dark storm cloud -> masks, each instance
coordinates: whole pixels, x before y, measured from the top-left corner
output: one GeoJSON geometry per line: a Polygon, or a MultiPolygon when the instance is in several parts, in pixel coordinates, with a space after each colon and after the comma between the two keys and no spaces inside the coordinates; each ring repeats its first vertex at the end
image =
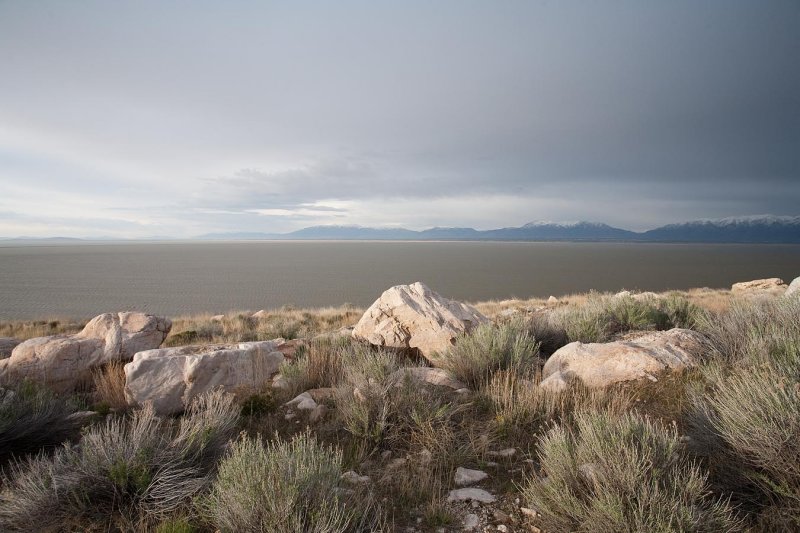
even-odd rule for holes
{"type": "Polygon", "coordinates": [[[424,225],[432,224],[505,226],[539,218],[570,220],[591,218],[637,229],[687,218],[763,213],[796,214],[800,187],[800,3],[792,1],[544,2],[267,3],[233,2],[218,4],[3,2],[0,9],[0,137],[0,181],[10,193],[0,200],[0,210],[34,215],[49,201],[60,216],[93,208],[98,218],[120,216],[164,234],[253,228],[285,230],[315,222],[424,225]]]}

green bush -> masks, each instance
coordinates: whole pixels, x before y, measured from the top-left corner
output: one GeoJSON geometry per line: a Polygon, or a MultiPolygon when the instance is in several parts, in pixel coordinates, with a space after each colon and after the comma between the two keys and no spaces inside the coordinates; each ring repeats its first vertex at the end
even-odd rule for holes
{"type": "Polygon", "coordinates": [[[70,417],[77,409],[73,402],[53,395],[46,389],[29,382],[25,382],[15,387],[0,388],[0,465],[4,464],[14,456],[19,456],[38,452],[41,448],[57,446],[69,438],[75,436],[80,424],[70,417]]]}
{"type": "Polygon", "coordinates": [[[332,338],[325,338],[312,340],[308,347],[298,351],[293,361],[286,362],[281,365],[280,373],[286,381],[288,388],[287,394],[291,397],[310,389],[326,387],[335,387],[342,379],[344,372],[344,360],[352,350],[350,346],[352,342],[349,337],[332,338]]]}
{"type": "Polygon", "coordinates": [[[188,504],[191,499],[208,485],[217,460],[236,427],[238,413],[231,396],[216,392],[197,398],[179,421],[156,417],[150,404],[128,417],[112,419],[88,429],[77,446],[64,446],[51,456],[41,455],[14,465],[3,479],[3,489],[0,495],[0,529],[12,531],[48,530],[70,524],[92,525],[112,529],[123,523],[142,523],[168,516],[188,504]]]}
{"type": "Polygon", "coordinates": [[[244,437],[234,443],[229,453],[221,462],[217,476],[208,495],[200,499],[198,504],[209,521],[222,532],[263,531],[282,533],[305,531],[320,533],[354,531],[373,531],[379,526],[379,520],[368,498],[362,498],[357,506],[354,501],[346,501],[339,486],[342,469],[342,452],[318,443],[309,433],[297,436],[288,442],[278,439],[265,446],[260,440],[244,437]]]}
{"type": "Polygon", "coordinates": [[[574,428],[556,426],[541,439],[538,450],[541,467],[545,478],[530,478],[521,489],[526,503],[541,514],[540,523],[545,529],[556,532],[577,531],[605,532],[636,531],[705,531],[710,532],[739,531],[741,527],[728,504],[711,498],[706,474],[683,453],[676,427],[666,427],[634,414],[615,416],[602,412],[583,411],[576,416],[574,428]]]}
{"type": "Polygon", "coordinates": [[[495,325],[490,323],[482,324],[470,333],[460,336],[453,347],[446,352],[439,355],[440,359],[437,365],[450,371],[461,381],[473,389],[488,382],[494,372],[514,366],[518,368],[537,368],[539,361],[539,345],[531,335],[526,324],[519,320],[495,325]]]}

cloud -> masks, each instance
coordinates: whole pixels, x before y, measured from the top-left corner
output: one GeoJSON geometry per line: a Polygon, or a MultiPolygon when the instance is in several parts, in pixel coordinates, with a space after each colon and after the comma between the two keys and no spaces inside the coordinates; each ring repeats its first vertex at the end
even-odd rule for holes
{"type": "MultiPolygon", "coordinates": [[[[225,4],[168,5],[157,2],[0,2],[0,78],[0,211],[25,215],[44,234],[57,230],[82,235],[104,230],[145,236],[149,230],[180,236],[217,231],[286,231],[314,223],[398,224],[418,228],[430,224],[496,227],[542,218],[557,220],[594,219],[637,229],[688,218],[759,213],[796,214],[800,191],[800,75],[795,63],[800,43],[800,7],[791,1],[616,2],[612,5],[535,2],[499,5],[489,2],[284,4],[235,1],[225,4]],[[72,222],[68,228],[48,218],[49,214],[72,222]]],[[[10,235],[26,228],[2,226],[0,234],[10,235]]]]}

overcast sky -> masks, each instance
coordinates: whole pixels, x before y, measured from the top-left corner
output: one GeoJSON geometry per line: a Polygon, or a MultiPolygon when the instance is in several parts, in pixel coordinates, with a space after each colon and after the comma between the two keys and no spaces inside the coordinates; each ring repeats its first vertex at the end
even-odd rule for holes
{"type": "Polygon", "coordinates": [[[539,220],[591,220],[637,230],[686,219],[769,213],[800,215],[800,1],[532,1],[274,2],[0,1],[0,236],[184,236],[231,231],[281,232],[318,224],[400,225],[414,229],[438,226],[504,227],[539,220]]]}

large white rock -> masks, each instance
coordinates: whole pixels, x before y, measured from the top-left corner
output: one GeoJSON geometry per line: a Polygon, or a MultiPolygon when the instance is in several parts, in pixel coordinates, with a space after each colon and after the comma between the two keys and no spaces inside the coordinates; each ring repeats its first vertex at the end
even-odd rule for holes
{"type": "Polygon", "coordinates": [[[235,393],[259,389],[277,372],[285,357],[280,349],[282,340],[264,341],[233,344],[188,346],[142,351],[136,354],[132,362],[124,366],[126,379],[125,396],[130,405],[141,405],[146,402],[152,402],[157,413],[162,414],[180,413],[197,396],[209,391],[221,388],[226,391],[235,393]]]}
{"type": "Polygon", "coordinates": [[[768,278],[736,283],[731,286],[732,293],[737,294],[773,294],[777,295],[782,294],[787,290],[787,286],[783,280],[779,278],[768,278]]]}
{"type": "Polygon", "coordinates": [[[561,390],[568,378],[577,377],[590,387],[604,387],[614,383],[644,378],[657,379],[656,375],[667,369],[679,370],[696,365],[697,360],[708,348],[705,337],[694,331],[676,328],[665,332],[654,332],[632,340],[606,343],[588,343],[573,342],[557,350],[544,365],[541,386],[555,390],[561,390]]]}
{"type": "Polygon", "coordinates": [[[786,296],[789,296],[793,294],[800,295],[800,277],[796,277],[790,284],[785,293],[786,296]]]}
{"type": "Polygon", "coordinates": [[[92,369],[110,362],[131,359],[137,351],[158,348],[171,330],[171,321],[166,318],[135,312],[104,313],[91,320],[80,333],[72,335],[59,335],[29,339],[14,348],[10,357],[0,360],[0,381],[27,379],[48,384],[53,389],[59,391],[69,391],[90,378],[92,369]]]}
{"type": "Polygon", "coordinates": [[[353,330],[353,337],[375,345],[401,349],[416,349],[423,357],[436,364],[436,353],[442,353],[453,345],[458,336],[471,330],[479,324],[488,321],[485,316],[470,306],[442,297],[422,283],[417,282],[410,285],[399,285],[386,290],[363,315],[353,330]]]}

